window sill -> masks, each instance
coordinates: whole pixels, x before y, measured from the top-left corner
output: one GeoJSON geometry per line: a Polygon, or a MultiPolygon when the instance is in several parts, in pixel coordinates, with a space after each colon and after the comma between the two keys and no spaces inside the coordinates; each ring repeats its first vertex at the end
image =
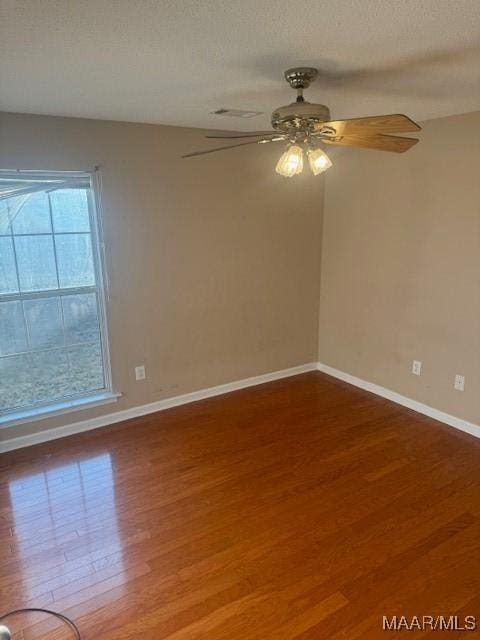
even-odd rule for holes
{"type": "Polygon", "coordinates": [[[0,417],[0,427],[6,427],[15,426],[24,423],[31,422],[68,413],[79,410],[91,408],[116,402],[122,394],[109,391],[103,392],[84,397],[66,401],[59,402],[45,406],[11,412],[0,417]]]}

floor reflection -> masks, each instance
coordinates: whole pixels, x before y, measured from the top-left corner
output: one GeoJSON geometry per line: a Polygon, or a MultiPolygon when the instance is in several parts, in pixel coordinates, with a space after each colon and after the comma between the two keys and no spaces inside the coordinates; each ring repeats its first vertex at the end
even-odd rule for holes
{"type": "Polygon", "coordinates": [[[70,593],[75,593],[83,584],[75,585],[75,581],[95,574],[105,566],[114,564],[116,571],[122,572],[122,549],[116,509],[114,477],[110,453],[106,453],[75,462],[51,468],[42,472],[19,478],[9,483],[10,500],[12,509],[13,549],[23,584],[23,599],[33,605],[40,596],[49,591],[55,600],[69,594],[68,584],[71,584],[70,593]]]}

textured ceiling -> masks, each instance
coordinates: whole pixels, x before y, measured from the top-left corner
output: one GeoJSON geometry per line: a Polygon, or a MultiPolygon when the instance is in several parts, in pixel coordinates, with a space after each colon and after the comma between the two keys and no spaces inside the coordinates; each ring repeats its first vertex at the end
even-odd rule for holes
{"type": "Polygon", "coordinates": [[[290,102],[295,96],[283,79],[283,70],[292,65],[318,66],[324,72],[307,93],[307,99],[329,105],[334,118],[397,112],[404,112],[419,120],[480,109],[480,0],[243,0],[16,0],[0,0],[0,110],[239,130],[269,128],[269,116],[274,107],[290,102]],[[266,113],[248,120],[226,118],[208,113],[221,107],[261,111],[266,113]]]}

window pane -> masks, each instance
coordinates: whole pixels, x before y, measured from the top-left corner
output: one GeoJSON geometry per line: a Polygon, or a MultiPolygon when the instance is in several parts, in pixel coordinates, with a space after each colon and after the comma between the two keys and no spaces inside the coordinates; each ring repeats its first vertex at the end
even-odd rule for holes
{"type": "Polygon", "coordinates": [[[31,370],[30,356],[26,355],[4,358],[0,358],[0,410],[22,407],[33,403],[34,383],[31,370]]]}
{"type": "Polygon", "coordinates": [[[87,194],[85,189],[63,189],[54,191],[50,193],[54,230],[56,233],[63,232],[89,232],[90,230],[87,194]]]}
{"type": "Polygon", "coordinates": [[[98,342],[74,347],[68,348],[70,367],[70,372],[72,388],[75,393],[104,389],[103,362],[100,342],[98,342]]]}
{"type": "Polygon", "coordinates": [[[64,346],[64,338],[62,325],[61,304],[59,297],[55,298],[44,298],[36,300],[28,300],[24,301],[24,306],[28,332],[30,340],[30,345],[32,349],[60,346],[64,346]]]}
{"type": "Polygon", "coordinates": [[[0,412],[45,405],[105,389],[102,318],[98,305],[101,293],[96,288],[97,279],[94,240],[90,232],[90,218],[95,212],[91,209],[88,189],[64,189],[45,191],[0,200],[0,412]]]}
{"type": "Polygon", "coordinates": [[[72,287],[87,286],[95,284],[94,266],[93,259],[91,242],[89,234],[75,234],[71,235],[55,235],[60,287],[72,287]]]}
{"type": "Polygon", "coordinates": [[[12,293],[18,291],[18,286],[16,273],[12,240],[10,237],[0,237],[0,293],[12,293]]]}
{"type": "Polygon", "coordinates": [[[58,288],[57,281],[52,236],[24,236],[15,238],[15,244],[19,269],[20,285],[22,291],[32,291],[54,289],[58,288]]]}
{"type": "Polygon", "coordinates": [[[31,355],[31,366],[34,388],[32,392],[33,396],[33,402],[38,403],[50,400],[56,400],[72,394],[71,386],[69,378],[69,366],[66,352],[62,349],[54,349],[56,350],[33,353],[31,355]]]}
{"type": "Polygon", "coordinates": [[[51,224],[48,197],[44,191],[23,196],[19,196],[9,199],[10,218],[12,222],[13,230],[14,234],[24,234],[51,233],[51,224]]]}
{"type": "Polygon", "coordinates": [[[88,294],[65,296],[62,298],[66,338],[67,344],[75,344],[85,342],[100,341],[100,331],[97,304],[96,294],[92,293],[88,294]]]}
{"type": "Polygon", "coordinates": [[[104,389],[103,364],[100,343],[66,349],[54,349],[47,351],[33,352],[27,355],[15,356],[0,358],[0,410],[24,407],[46,402],[67,399],[71,396],[87,392],[104,389]]]}
{"type": "MultiPolygon", "coordinates": [[[[27,351],[27,344],[23,314],[21,301],[0,302],[0,356],[27,351]]],[[[3,382],[0,378],[0,388],[3,382]]]]}
{"type": "Polygon", "coordinates": [[[5,234],[10,234],[10,224],[9,213],[7,204],[7,200],[0,200],[0,235],[5,234]]]}

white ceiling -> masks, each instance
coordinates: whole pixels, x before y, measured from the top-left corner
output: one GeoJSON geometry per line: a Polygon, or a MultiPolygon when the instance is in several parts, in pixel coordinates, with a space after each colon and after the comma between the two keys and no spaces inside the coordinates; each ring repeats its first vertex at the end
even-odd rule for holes
{"type": "Polygon", "coordinates": [[[248,130],[269,128],[269,116],[274,107],[293,101],[294,95],[283,79],[283,70],[291,66],[304,65],[317,66],[325,72],[307,93],[307,99],[329,105],[334,118],[403,112],[419,120],[480,109],[480,0],[194,0],[0,0],[0,110],[226,129],[248,130]],[[247,120],[213,116],[210,112],[221,107],[262,111],[266,114],[247,120]]]}

